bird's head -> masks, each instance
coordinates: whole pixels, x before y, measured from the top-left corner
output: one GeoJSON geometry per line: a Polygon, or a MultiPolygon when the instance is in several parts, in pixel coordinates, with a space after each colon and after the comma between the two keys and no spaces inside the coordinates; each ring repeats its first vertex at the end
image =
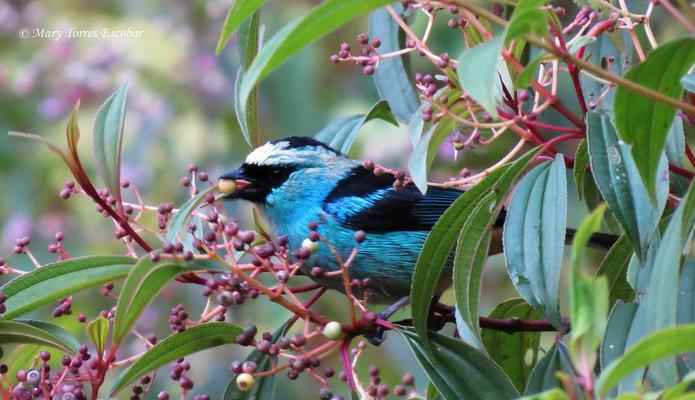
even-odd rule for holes
{"type": "Polygon", "coordinates": [[[267,143],[251,152],[240,167],[221,176],[221,180],[227,179],[237,181],[237,189],[224,199],[244,199],[264,207],[280,206],[289,207],[297,205],[301,201],[305,206],[313,199],[321,201],[332,190],[340,179],[350,172],[355,165],[355,161],[351,160],[341,153],[321,142],[307,137],[288,137],[267,143]]]}

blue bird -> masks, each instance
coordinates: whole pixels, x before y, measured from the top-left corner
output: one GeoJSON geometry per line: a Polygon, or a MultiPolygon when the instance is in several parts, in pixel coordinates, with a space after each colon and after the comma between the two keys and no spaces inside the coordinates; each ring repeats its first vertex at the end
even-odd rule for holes
{"type": "MultiPolygon", "coordinates": [[[[332,244],[343,257],[348,256],[356,244],[355,233],[361,230],[367,235],[349,269],[350,279],[370,279],[369,302],[403,305],[409,295],[415,264],[428,234],[441,215],[464,191],[432,187],[423,195],[412,183],[396,190],[393,185],[396,178],[388,173],[377,175],[363,166],[361,162],[351,159],[321,142],[307,137],[288,137],[269,142],[253,151],[239,168],[224,175],[219,179],[230,179],[245,182],[238,190],[224,198],[229,199],[244,199],[255,204],[264,218],[268,221],[273,234],[288,237],[290,249],[299,248],[311,232],[310,222],[318,223],[318,232],[332,244]]],[[[319,242],[319,249],[303,264],[302,271],[322,286],[344,291],[340,275],[314,277],[310,272],[316,265],[326,272],[339,269],[336,259],[326,244],[319,242]]],[[[505,212],[502,210],[494,225],[490,253],[502,252],[502,230],[505,212]]],[[[438,295],[451,286],[452,257],[450,258],[437,289],[438,295]]],[[[610,246],[615,239],[610,235],[595,238],[602,247],[610,246]]]]}
{"type": "MultiPolygon", "coordinates": [[[[392,174],[385,173],[377,176],[360,162],[349,158],[321,142],[305,137],[289,137],[267,143],[250,153],[241,167],[224,175],[219,179],[232,179],[246,183],[226,199],[245,199],[255,204],[264,218],[268,221],[273,234],[288,237],[290,249],[298,248],[310,233],[309,222],[316,222],[320,234],[328,239],[345,258],[356,245],[355,233],[361,230],[367,234],[349,270],[350,279],[371,279],[369,301],[375,303],[392,303],[409,295],[414,267],[427,235],[441,215],[463,192],[458,190],[430,187],[425,196],[412,184],[396,190],[393,185],[395,178],[392,174]]],[[[339,268],[334,255],[324,243],[319,242],[319,249],[304,263],[303,272],[311,277],[310,270],[316,266],[326,271],[333,271],[339,268]]],[[[313,277],[320,285],[343,291],[341,276],[313,277]]],[[[442,292],[451,285],[451,263],[448,264],[438,290],[442,292]]],[[[497,237],[495,251],[500,251],[502,216],[495,225],[497,237]]]]}

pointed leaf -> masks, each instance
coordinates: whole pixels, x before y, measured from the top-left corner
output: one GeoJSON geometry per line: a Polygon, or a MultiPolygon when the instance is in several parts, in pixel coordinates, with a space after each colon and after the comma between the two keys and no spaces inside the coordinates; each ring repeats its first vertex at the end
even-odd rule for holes
{"type": "MultiPolygon", "coordinates": [[[[632,151],[639,173],[651,199],[656,204],[657,194],[657,180],[661,178],[658,171],[668,131],[673,121],[676,111],[674,107],[665,104],[619,85],[615,98],[615,124],[620,138],[632,146],[632,151]]],[[[647,59],[626,74],[626,78],[648,88],[653,89],[669,97],[679,99],[684,89],[679,81],[695,63],[695,39],[687,37],[662,44],[649,54],[647,59]]]]}
{"type": "Polygon", "coordinates": [[[224,22],[223,29],[216,47],[216,55],[219,55],[235,30],[247,19],[253,15],[256,11],[260,9],[267,0],[235,0],[229,10],[224,22]]]}
{"type": "Polygon", "coordinates": [[[109,325],[109,320],[103,317],[104,316],[100,316],[94,320],[89,322],[86,327],[87,334],[95,345],[98,354],[102,354],[104,350],[106,343],[108,333],[109,325]]]}
{"type": "Polygon", "coordinates": [[[78,341],[68,332],[56,325],[40,321],[14,321],[0,320],[0,343],[12,343],[35,344],[55,348],[70,354],[76,354],[79,347],[78,341]]]}
{"type": "Polygon", "coordinates": [[[249,145],[254,146],[259,146],[261,141],[260,137],[259,106],[258,101],[259,91],[258,84],[253,88],[246,103],[240,103],[239,92],[245,71],[247,71],[251,63],[256,56],[261,45],[262,37],[262,31],[259,24],[260,18],[260,10],[258,10],[245,22],[241,26],[238,33],[239,49],[239,57],[242,64],[238,72],[235,82],[235,92],[234,103],[236,115],[243,135],[249,145]]]}
{"type": "Polygon", "coordinates": [[[624,353],[628,342],[628,337],[639,306],[637,303],[626,303],[618,300],[613,307],[608,319],[605,336],[601,345],[600,356],[600,360],[602,369],[606,367],[624,353]]]}
{"type": "Polygon", "coordinates": [[[504,42],[502,37],[496,37],[477,46],[465,50],[458,59],[458,64],[457,73],[461,86],[466,93],[490,114],[495,118],[497,115],[497,107],[499,100],[497,96],[500,77],[498,70],[498,61],[504,42]]]}
{"type": "MultiPolygon", "coordinates": [[[[666,139],[665,152],[668,162],[680,167],[684,167],[685,147],[685,140],[683,118],[674,118],[673,124],[670,128],[666,139]]],[[[678,196],[683,196],[688,189],[689,185],[689,181],[686,177],[673,173],[674,174],[669,174],[671,187],[674,193],[678,196]]]]}
{"type": "Polygon", "coordinates": [[[427,171],[429,165],[427,161],[431,140],[435,131],[439,126],[439,124],[432,124],[414,147],[408,162],[408,169],[413,182],[424,195],[427,191],[428,186],[427,179],[427,171]]]}
{"type": "Polygon", "coordinates": [[[695,351],[695,340],[691,339],[695,336],[695,324],[690,324],[665,329],[652,333],[627,350],[624,355],[612,363],[601,373],[596,383],[596,392],[601,396],[605,396],[625,377],[634,371],[667,357],[671,357],[680,354],[695,351]]]}
{"type": "Polygon", "coordinates": [[[42,347],[41,345],[31,344],[18,344],[9,355],[5,355],[2,359],[4,364],[8,366],[7,377],[15,377],[18,371],[23,369],[27,372],[31,367],[37,354],[41,351],[42,347]]]}
{"type": "Polygon", "coordinates": [[[652,240],[662,211],[665,205],[668,194],[667,168],[666,158],[662,157],[659,173],[661,177],[658,181],[656,204],[652,204],[646,189],[642,182],[629,146],[619,140],[615,132],[613,125],[607,115],[589,111],[588,118],[588,145],[592,170],[598,187],[610,210],[623,227],[628,238],[635,249],[640,259],[644,259],[648,245],[652,240]]]}
{"type": "MultiPolygon", "coordinates": [[[[511,335],[501,331],[486,329],[482,329],[481,334],[482,340],[492,360],[498,364],[512,381],[517,389],[522,392],[537,360],[540,340],[540,332],[520,332],[511,335]],[[529,361],[529,351],[531,356],[529,361]]],[[[490,314],[489,318],[503,319],[516,318],[526,320],[540,319],[541,315],[520,297],[506,301],[496,307],[490,314]]]]}
{"type": "MultiPolygon", "coordinates": [[[[577,375],[570,359],[568,350],[562,342],[556,342],[553,346],[537,364],[529,377],[526,389],[524,393],[527,396],[533,394],[540,393],[555,388],[563,387],[561,382],[557,376],[558,371],[571,376],[577,375]]],[[[581,393],[578,387],[575,384],[575,393],[581,393]]]]}
{"type": "Polygon", "coordinates": [[[136,260],[130,257],[118,256],[90,256],[76,258],[45,265],[26,274],[20,276],[7,283],[0,289],[7,297],[5,304],[7,311],[2,315],[2,319],[10,319],[87,288],[125,277],[136,260]]]}
{"type": "MultiPolygon", "coordinates": [[[[657,249],[647,290],[641,301],[646,306],[647,331],[652,332],[676,325],[679,280],[679,273],[681,265],[681,257],[689,248],[690,233],[695,215],[695,190],[691,187],[676,211],[672,216],[657,249]]],[[[662,383],[670,386],[676,383],[677,373],[674,360],[666,360],[652,366],[650,372],[654,373],[662,383]]]]}
{"type": "Polygon", "coordinates": [[[480,340],[479,318],[479,304],[483,267],[488,255],[491,236],[491,228],[494,221],[493,214],[496,210],[497,201],[495,193],[489,191],[477,204],[462,227],[457,243],[454,260],[453,283],[458,311],[470,330],[476,338],[476,343],[467,343],[482,350],[482,344],[480,340]]]}
{"type": "Polygon", "coordinates": [[[583,139],[579,144],[575,153],[573,169],[573,174],[577,196],[581,201],[584,196],[584,181],[589,163],[588,144],[586,139],[583,139]]]}
{"type": "Polygon", "coordinates": [[[70,117],[66,130],[66,134],[68,146],[68,148],[74,160],[78,159],[78,154],[77,150],[78,142],[80,137],[80,133],[78,123],[78,114],[80,103],[79,99],[74,106],[72,111],[70,117]]]}
{"type": "Polygon", "coordinates": [[[244,330],[240,327],[231,323],[211,322],[189,328],[182,332],[170,335],[151,348],[136,361],[120,374],[109,391],[109,397],[121,390],[135,379],[179,358],[208,349],[235,342],[237,336],[244,330]]]}
{"type": "Polygon", "coordinates": [[[452,115],[466,118],[468,112],[466,102],[460,101],[461,93],[457,90],[444,89],[437,92],[434,97],[439,97],[443,94],[447,95],[449,102],[446,107],[450,111],[440,121],[430,124],[425,134],[420,134],[425,126],[424,121],[422,121],[422,111],[425,107],[429,107],[429,103],[423,103],[413,115],[409,122],[409,135],[413,146],[413,150],[408,162],[408,170],[415,184],[422,193],[426,193],[427,189],[427,174],[430,167],[435,158],[438,151],[445,139],[450,136],[452,132],[459,123],[452,115]]]}
{"type": "MultiPolygon", "coordinates": [[[[217,190],[217,186],[214,186],[202,191],[182,204],[178,211],[171,220],[167,232],[166,239],[168,242],[172,242],[176,241],[180,231],[184,226],[186,222],[195,209],[203,202],[207,194],[217,190]]],[[[189,235],[188,231],[186,234],[189,235]]]]}
{"type": "Polygon", "coordinates": [[[375,104],[366,114],[347,117],[334,122],[323,128],[320,132],[315,135],[315,139],[327,144],[331,147],[345,154],[348,154],[357,135],[360,129],[364,124],[373,119],[380,119],[391,123],[398,127],[398,122],[392,114],[390,107],[387,101],[383,100],[375,104]]]}
{"type": "Polygon", "coordinates": [[[120,343],[130,332],[140,315],[151,301],[163,290],[166,285],[177,276],[198,269],[195,263],[187,263],[181,260],[171,259],[164,259],[156,263],[151,260],[149,255],[144,255],[132,268],[125,281],[117,303],[113,329],[113,343],[120,343]]]}
{"type": "Polygon", "coordinates": [[[301,17],[288,24],[275,34],[260,51],[248,69],[240,88],[240,98],[241,104],[247,104],[251,91],[262,79],[297,52],[306,46],[340,27],[351,20],[381,6],[389,5],[392,0],[326,0],[301,17]]]}
{"type": "Polygon", "coordinates": [[[121,200],[120,189],[120,180],[121,152],[123,133],[127,92],[129,82],[127,81],[106,100],[99,109],[95,118],[93,133],[93,152],[97,168],[102,179],[112,195],[119,201],[121,200]]]}
{"type": "Polygon", "coordinates": [[[430,333],[430,339],[432,351],[428,352],[426,342],[411,329],[402,327],[398,331],[403,336],[431,381],[440,393],[448,400],[489,398],[502,400],[507,399],[516,399],[519,395],[514,386],[498,365],[493,362],[482,353],[474,348],[460,341],[435,333],[430,333]]]}
{"type": "MultiPolygon", "coordinates": [[[[393,109],[393,113],[402,123],[407,123],[419,105],[419,100],[405,67],[404,60],[407,55],[399,57],[393,57],[380,60],[373,76],[375,85],[380,98],[388,101],[393,109]]],[[[399,25],[384,7],[371,13],[369,21],[369,37],[381,39],[380,54],[396,51],[402,48],[399,39],[399,25]]],[[[394,9],[400,14],[404,11],[401,4],[393,4],[394,9]]]]}
{"type": "Polygon", "coordinates": [[[560,276],[566,226],[567,189],[564,160],[559,154],[553,162],[541,164],[529,172],[519,184],[514,193],[505,222],[503,238],[507,268],[513,283],[521,295],[536,309],[557,328],[562,331],[566,329],[561,320],[558,301],[560,276]]]}
{"type": "Polygon", "coordinates": [[[605,275],[608,281],[609,289],[609,304],[612,306],[618,299],[626,302],[630,301],[634,296],[634,291],[627,281],[626,276],[631,254],[633,250],[626,236],[622,234],[606,255],[597,271],[596,276],[605,275]]]}
{"type": "Polygon", "coordinates": [[[581,270],[583,260],[582,256],[593,233],[600,228],[606,205],[602,204],[594,210],[582,221],[572,243],[572,270],[570,288],[570,315],[572,323],[570,348],[575,360],[579,360],[575,364],[581,376],[587,376],[593,370],[596,359],[596,350],[600,344],[605,332],[606,317],[608,312],[608,289],[607,278],[600,276],[595,278],[585,275],[581,270]]]}

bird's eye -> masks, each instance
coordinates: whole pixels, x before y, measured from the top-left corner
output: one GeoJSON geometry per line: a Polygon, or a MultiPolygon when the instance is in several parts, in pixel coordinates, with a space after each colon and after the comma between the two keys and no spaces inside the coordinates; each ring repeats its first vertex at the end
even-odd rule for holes
{"type": "Polygon", "coordinates": [[[283,170],[274,170],[271,174],[271,181],[274,183],[280,183],[284,181],[286,179],[287,175],[287,171],[283,170]]]}

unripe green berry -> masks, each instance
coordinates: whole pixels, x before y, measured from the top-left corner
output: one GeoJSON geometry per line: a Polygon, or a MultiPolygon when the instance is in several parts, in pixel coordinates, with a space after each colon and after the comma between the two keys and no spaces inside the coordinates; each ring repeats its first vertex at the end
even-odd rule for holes
{"type": "Polygon", "coordinates": [[[340,323],[335,321],[331,321],[326,324],[323,329],[322,332],[325,337],[331,340],[337,340],[341,338],[342,334],[342,329],[340,323]]]}
{"type": "Polygon", "coordinates": [[[315,242],[308,238],[306,238],[302,243],[302,248],[308,251],[313,254],[314,253],[316,253],[319,249],[319,243],[315,242]]]}
{"type": "Polygon", "coordinates": [[[247,373],[243,373],[238,375],[236,379],[236,383],[239,390],[245,392],[249,390],[253,387],[255,383],[255,379],[251,374],[247,373]]]}
{"type": "Polygon", "coordinates": [[[236,192],[237,188],[237,183],[235,180],[231,179],[220,179],[218,182],[218,188],[222,193],[229,194],[236,192]]]}

